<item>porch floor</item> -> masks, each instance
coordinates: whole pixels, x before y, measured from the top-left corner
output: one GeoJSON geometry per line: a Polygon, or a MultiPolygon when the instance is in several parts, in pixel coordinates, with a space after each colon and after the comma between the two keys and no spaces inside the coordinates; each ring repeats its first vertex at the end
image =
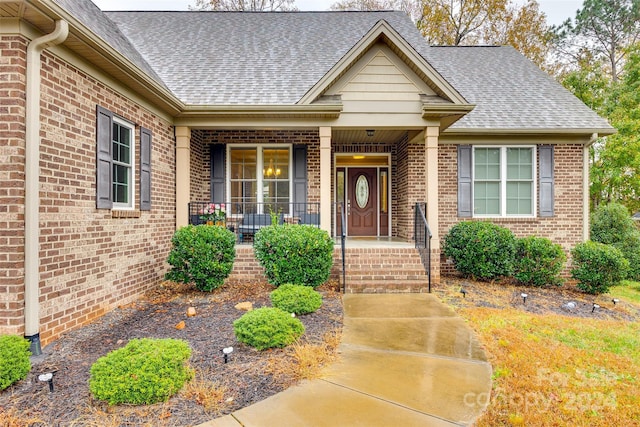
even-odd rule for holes
{"type": "MultiPolygon", "coordinates": [[[[346,237],[345,246],[347,249],[354,248],[414,248],[415,246],[414,242],[409,242],[403,239],[395,237],[346,237]]],[[[335,238],[336,245],[340,246],[340,238],[335,238]]]]}

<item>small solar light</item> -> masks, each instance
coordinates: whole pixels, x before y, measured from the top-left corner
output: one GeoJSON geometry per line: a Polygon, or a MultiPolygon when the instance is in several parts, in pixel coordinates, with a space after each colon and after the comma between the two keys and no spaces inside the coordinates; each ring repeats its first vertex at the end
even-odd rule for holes
{"type": "Polygon", "coordinates": [[[612,301],[615,306],[619,301],[619,299],[617,298],[613,298],[612,301]]]}
{"type": "Polygon", "coordinates": [[[595,310],[600,308],[600,306],[598,304],[594,303],[593,302],[592,313],[596,312],[595,311],[595,310]]]}
{"type": "Polygon", "coordinates": [[[463,295],[463,298],[466,298],[467,291],[463,288],[461,288],[459,292],[463,295]]]}
{"type": "Polygon", "coordinates": [[[225,365],[228,361],[228,358],[233,351],[233,347],[227,347],[223,349],[222,349],[224,361],[225,365]]]}
{"type": "Polygon", "coordinates": [[[529,295],[525,293],[521,293],[521,297],[523,298],[523,304],[526,304],[526,300],[528,296],[529,295]]]}
{"type": "Polygon", "coordinates": [[[49,372],[49,373],[40,374],[37,379],[42,382],[48,382],[49,384],[49,391],[52,392],[54,391],[53,380],[53,373],[49,372]]]}

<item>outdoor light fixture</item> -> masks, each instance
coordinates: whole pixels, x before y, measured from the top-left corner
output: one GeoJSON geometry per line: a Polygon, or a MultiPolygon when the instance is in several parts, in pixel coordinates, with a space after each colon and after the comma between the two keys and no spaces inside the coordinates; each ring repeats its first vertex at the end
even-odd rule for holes
{"type": "Polygon", "coordinates": [[[613,298],[612,301],[615,306],[619,301],[619,299],[615,298],[613,298]]]}
{"type": "Polygon", "coordinates": [[[367,128],[366,133],[368,137],[373,137],[375,132],[376,131],[372,129],[368,129],[367,128]]]}
{"type": "Polygon", "coordinates": [[[523,304],[526,304],[526,300],[528,296],[529,295],[525,293],[521,293],[521,297],[523,298],[523,304]]]}
{"type": "Polygon", "coordinates": [[[53,380],[53,373],[49,372],[49,373],[40,374],[37,379],[42,382],[48,382],[49,384],[49,391],[52,392],[54,391],[53,380]]]}
{"type": "Polygon", "coordinates": [[[459,292],[463,295],[463,298],[466,298],[466,295],[467,291],[463,288],[461,288],[459,292]]]}
{"type": "Polygon", "coordinates": [[[223,349],[222,349],[224,361],[225,365],[228,361],[228,359],[229,355],[233,352],[233,347],[227,347],[223,349]]]}
{"type": "Polygon", "coordinates": [[[600,308],[600,306],[598,305],[599,304],[593,303],[592,312],[593,314],[595,310],[600,308]]]}

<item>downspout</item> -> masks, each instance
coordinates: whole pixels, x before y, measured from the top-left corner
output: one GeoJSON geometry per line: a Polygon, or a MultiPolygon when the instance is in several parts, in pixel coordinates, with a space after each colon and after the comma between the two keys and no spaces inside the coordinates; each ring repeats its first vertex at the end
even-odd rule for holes
{"type": "Polygon", "coordinates": [[[42,354],[39,333],[40,327],[39,304],[39,209],[40,205],[39,190],[40,129],[41,69],[41,53],[48,48],[64,42],[68,36],[68,23],[63,20],[57,20],[54,31],[32,40],[27,47],[26,68],[26,112],[25,123],[26,127],[25,136],[25,199],[24,208],[25,228],[24,235],[25,239],[24,272],[25,293],[24,298],[25,336],[30,342],[30,349],[33,356],[42,354]]]}
{"type": "Polygon", "coordinates": [[[590,237],[590,168],[589,149],[598,138],[598,133],[593,133],[583,150],[583,237],[582,241],[588,241],[590,237]]]}

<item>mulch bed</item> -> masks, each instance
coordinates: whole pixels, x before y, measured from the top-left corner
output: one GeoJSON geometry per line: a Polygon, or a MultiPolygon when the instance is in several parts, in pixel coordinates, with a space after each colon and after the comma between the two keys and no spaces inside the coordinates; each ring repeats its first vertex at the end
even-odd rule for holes
{"type": "MultiPolygon", "coordinates": [[[[93,323],[69,333],[43,349],[43,354],[32,361],[32,370],[28,377],[0,393],[0,415],[4,412],[23,420],[31,420],[23,425],[43,426],[194,426],[264,399],[283,390],[295,382],[293,378],[277,378],[265,372],[269,362],[286,356],[286,349],[259,351],[237,342],[233,330],[233,322],[244,313],[233,307],[240,302],[251,301],[255,308],[271,305],[268,295],[274,288],[266,283],[230,283],[211,293],[198,292],[187,286],[164,282],[143,298],[131,305],[114,310],[93,323]],[[88,388],[89,369],[98,358],[125,345],[131,338],[174,338],[188,341],[192,349],[190,364],[196,371],[196,379],[214,382],[226,388],[224,405],[213,413],[208,411],[194,399],[178,394],[165,403],[144,406],[110,405],[92,398],[88,388]],[[50,393],[48,383],[38,381],[38,375],[47,372],[54,372],[54,391],[50,393]],[[221,349],[233,345],[234,351],[225,365],[221,349]],[[196,317],[186,317],[188,307],[196,307],[196,317]],[[180,321],[185,321],[185,329],[175,329],[180,321]]],[[[312,343],[320,343],[326,333],[340,329],[342,324],[342,306],[336,283],[330,283],[318,289],[323,295],[323,306],[315,313],[299,317],[307,329],[302,340],[312,343]]]]}
{"type": "Polygon", "coordinates": [[[487,283],[468,280],[458,277],[443,277],[440,284],[434,286],[433,292],[448,304],[458,308],[473,307],[484,307],[500,309],[511,308],[534,314],[546,314],[550,313],[573,317],[633,321],[640,320],[640,311],[636,306],[622,302],[614,303],[612,298],[607,295],[589,295],[576,288],[575,283],[568,281],[563,286],[539,287],[520,286],[513,281],[507,281],[487,283]],[[522,294],[526,294],[527,298],[523,298],[522,294]]]}

